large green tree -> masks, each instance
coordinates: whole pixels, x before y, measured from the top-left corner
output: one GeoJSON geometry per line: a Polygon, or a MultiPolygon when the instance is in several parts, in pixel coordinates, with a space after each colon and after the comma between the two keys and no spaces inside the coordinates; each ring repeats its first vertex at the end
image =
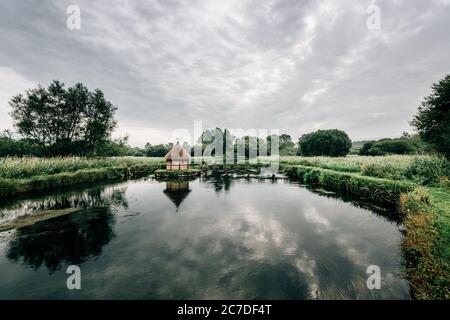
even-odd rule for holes
{"type": "Polygon", "coordinates": [[[301,136],[299,140],[299,146],[301,155],[306,156],[333,156],[331,157],[345,156],[348,154],[352,146],[352,143],[348,136],[344,131],[334,129],[332,130],[320,130],[301,136]]]}
{"type": "Polygon", "coordinates": [[[292,140],[291,136],[287,134],[282,134],[278,136],[279,135],[272,134],[267,137],[267,150],[269,155],[273,154],[272,153],[272,145],[275,149],[278,148],[278,154],[281,156],[292,156],[296,154],[297,152],[295,143],[292,140]]]}
{"type": "Polygon", "coordinates": [[[417,113],[411,123],[417,130],[423,140],[433,145],[438,152],[443,153],[450,160],[450,73],[441,80],[439,82],[432,85],[432,93],[427,97],[424,100],[419,108],[417,113]]]}
{"type": "Polygon", "coordinates": [[[36,144],[49,155],[62,155],[73,154],[92,155],[97,153],[100,148],[109,141],[111,132],[116,126],[114,115],[117,109],[112,103],[105,99],[103,92],[98,89],[91,92],[80,83],[66,89],[61,81],[54,81],[46,88],[40,87],[33,89],[27,90],[25,94],[20,94],[12,98],[9,103],[12,109],[11,115],[16,129],[23,136],[36,144]]]}

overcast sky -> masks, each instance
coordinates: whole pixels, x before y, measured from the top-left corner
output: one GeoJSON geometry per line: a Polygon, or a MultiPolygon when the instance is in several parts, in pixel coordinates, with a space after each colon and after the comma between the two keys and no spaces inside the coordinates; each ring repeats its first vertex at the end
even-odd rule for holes
{"type": "Polygon", "coordinates": [[[373,1],[261,0],[182,0],[63,1],[1,0],[0,5],[0,129],[12,128],[8,103],[11,96],[39,84],[48,85],[51,80],[58,79],[69,85],[80,81],[91,89],[101,88],[111,102],[119,107],[117,117],[120,124],[114,136],[129,133],[131,145],[142,146],[148,141],[154,144],[168,142],[174,129],[181,128],[193,130],[194,120],[202,120],[204,127],[275,129],[291,134],[295,138],[311,130],[337,128],[345,130],[353,140],[396,136],[411,129],[408,124],[423,97],[428,94],[430,85],[450,72],[450,0],[390,0],[373,2],[380,8],[381,29],[368,28],[366,23],[371,14],[366,11],[373,1]],[[66,27],[67,7],[72,4],[80,5],[81,13],[81,30],[71,30],[66,27]]]}

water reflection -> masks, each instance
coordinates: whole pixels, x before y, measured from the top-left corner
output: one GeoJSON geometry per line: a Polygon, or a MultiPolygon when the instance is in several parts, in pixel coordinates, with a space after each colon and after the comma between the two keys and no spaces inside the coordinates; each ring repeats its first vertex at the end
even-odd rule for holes
{"type": "MultiPolygon", "coordinates": [[[[365,209],[343,201],[335,195],[321,196],[288,181],[244,179],[237,180],[223,175],[191,181],[138,181],[22,201],[24,208],[61,208],[76,206],[83,208],[81,212],[43,222],[8,233],[3,242],[0,232],[0,298],[68,298],[125,299],[335,299],[408,298],[408,284],[398,274],[402,260],[398,252],[401,234],[396,223],[380,217],[365,209]],[[76,292],[63,291],[67,276],[63,267],[69,264],[82,264],[83,276],[83,290],[76,292]],[[371,291],[366,288],[366,267],[372,264],[380,265],[382,272],[382,290],[371,291]],[[39,271],[41,266],[53,273],[52,277],[39,271]],[[183,211],[182,215],[172,214],[179,209],[183,211]],[[2,254],[2,243],[6,249],[2,254]]],[[[12,207],[21,210],[20,204],[9,204],[8,212],[15,212],[12,207]]]]}
{"type": "Polygon", "coordinates": [[[79,264],[102,253],[102,248],[115,237],[113,229],[116,220],[114,215],[118,208],[128,209],[128,202],[125,194],[126,186],[105,188],[101,187],[92,188],[82,191],[74,191],[45,197],[41,196],[29,200],[19,201],[12,205],[6,206],[3,211],[3,220],[8,220],[38,211],[48,211],[72,208],[80,208],[81,210],[75,214],[54,218],[36,223],[30,226],[20,228],[15,231],[14,237],[9,243],[6,255],[8,259],[16,263],[21,263],[37,270],[42,264],[52,273],[57,270],[63,265],[79,264]]]}
{"type": "Polygon", "coordinates": [[[115,221],[114,215],[109,208],[92,208],[79,213],[61,217],[38,223],[34,225],[18,229],[10,244],[6,255],[9,260],[37,269],[43,264],[51,273],[61,268],[61,265],[78,265],[92,257],[96,257],[102,253],[102,248],[114,238],[114,233],[113,228],[115,221]]]}
{"type": "Polygon", "coordinates": [[[203,178],[202,181],[209,183],[214,189],[216,193],[219,193],[223,191],[228,192],[232,186],[234,181],[234,180],[231,176],[227,175],[218,174],[214,174],[207,177],[208,178],[203,178]]]}
{"type": "Polygon", "coordinates": [[[173,202],[176,207],[176,208],[177,213],[180,206],[184,199],[188,196],[191,191],[189,188],[189,181],[184,181],[180,180],[178,181],[167,181],[165,182],[166,186],[165,190],[163,191],[166,196],[173,202]]]}
{"type": "Polygon", "coordinates": [[[57,193],[53,192],[46,196],[41,195],[23,199],[19,199],[14,202],[10,199],[0,202],[0,223],[12,220],[25,215],[32,214],[37,211],[56,210],[71,208],[78,208],[107,207],[128,209],[128,201],[125,195],[126,190],[126,186],[122,185],[105,187],[100,185],[92,188],[84,189],[79,190],[75,188],[71,191],[57,193]]]}

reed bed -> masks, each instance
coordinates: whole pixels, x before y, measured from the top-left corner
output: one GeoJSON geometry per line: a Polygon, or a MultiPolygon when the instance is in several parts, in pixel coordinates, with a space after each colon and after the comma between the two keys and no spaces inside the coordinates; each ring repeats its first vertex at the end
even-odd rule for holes
{"type": "Polygon", "coordinates": [[[70,157],[43,158],[27,157],[19,158],[11,157],[0,158],[0,178],[9,179],[28,179],[35,176],[50,175],[67,172],[74,172],[79,170],[94,169],[117,167],[127,167],[139,165],[144,165],[163,164],[163,158],[151,158],[129,157],[107,158],[92,158],[70,157]]]}

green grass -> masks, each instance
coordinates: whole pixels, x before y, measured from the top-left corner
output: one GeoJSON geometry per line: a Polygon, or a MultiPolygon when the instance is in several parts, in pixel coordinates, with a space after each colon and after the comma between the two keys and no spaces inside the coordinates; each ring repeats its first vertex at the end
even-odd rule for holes
{"type": "Polygon", "coordinates": [[[450,261],[450,190],[447,188],[430,188],[428,189],[431,199],[431,200],[434,205],[434,211],[436,227],[439,232],[439,235],[437,245],[440,255],[442,255],[446,261],[450,261]]]}
{"type": "Polygon", "coordinates": [[[290,178],[296,179],[308,184],[365,198],[384,205],[389,204],[394,204],[398,205],[397,217],[402,218],[405,230],[405,234],[402,246],[406,257],[405,271],[412,287],[414,298],[419,299],[450,299],[450,207],[449,162],[442,157],[434,156],[385,156],[387,157],[308,158],[296,157],[282,158],[282,167],[290,178]]]}
{"type": "Polygon", "coordinates": [[[404,224],[405,228],[405,234],[403,244],[402,244],[407,262],[406,267],[407,276],[411,284],[414,296],[418,299],[450,299],[450,202],[450,190],[446,188],[427,188],[419,187],[412,192],[402,195],[400,202],[400,211],[405,214],[404,224]]]}
{"type": "Polygon", "coordinates": [[[7,157],[9,158],[0,158],[0,178],[11,179],[27,179],[36,176],[45,175],[49,175],[66,172],[74,172],[79,170],[104,168],[111,167],[129,167],[135,165],[143,165],[164,164],[163,158],[122,157],[114,158],[90,158],[68,157],[46,158],[22,157],[24,158],[7,157]]]}
{"type": "Polygon", "coordinates": [[[379,166],[389,165],[401,170],[405,170],[408,166],[413,161],[414,157],[408,156],[395,155],[395,156],[374,157],[366,156],[358,156],[338,157],[334,158],[330,157],[280,157],[280,163],[283,165],[300,165],[316,167],[337,171],[346,172],[362,172],[368,165],[381,165],[379,166]]]}
{"type": "Polygon", "coordinates": [[[407,181],[397,181],[363,176],[357,173],[342,172],[319,168],[296,165],[297,166],[284,166],[285,172],[289,178],[297,180],[310,185],[318,186],[322,188],[352,195],[367,199],[378,204],[387,205],[396,205],[402,193],[408,192],[414,190],[414,185],[407,181]]]}
{"type": "Polygon", "coordinates": [[[15,194],[46,190],[80,184],[92,183],[96,182],[140,177],[152,173],[163,166],[163,161],[159,158],[134,158],[130,157],[118,158],[101,158],[97,159],[77,158],[69,158],[52,158],[48,159],[34,158],[6,158],[0,159],[0,196],[11,196],[15,194]]]}
{"type": "Polygon", "coordinates": [[[431,156],[427,155],[417,156],[410,156],[397,155],[393,156],[380,156],[376,157],[364,156],[352,156],[336,158],[324,157],[280,157],[280,166],[298,165],[321,168],[341,172],[359,173],[364,176],[388,179],[393,180],[408,180],[422,185],[435,186],[449,186],[450,164],[445,158],[438,156],[431,156]]]}

